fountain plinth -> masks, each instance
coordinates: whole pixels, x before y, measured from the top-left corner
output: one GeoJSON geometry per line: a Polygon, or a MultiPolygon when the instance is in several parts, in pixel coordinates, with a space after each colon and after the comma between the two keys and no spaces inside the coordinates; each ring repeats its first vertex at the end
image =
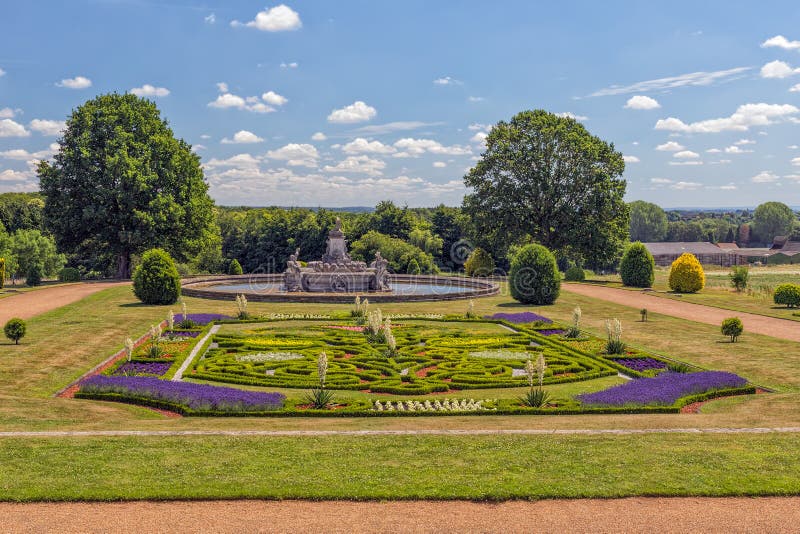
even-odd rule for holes
{"type": "Polygon", "coordinates": [[[335,227],[329,233],[326,250],[321,261],[311,261],[304,268],[299,261],[299,249],[290,256],[284,276],[286,290],[292,292],[362,292],[391,291],[388,269],[388,261],[377,251],[375,259],[369,266],[364,262],[352,260],[348,254],[345,236],[341,229],[341,220],[337,217],[335,227]]]}

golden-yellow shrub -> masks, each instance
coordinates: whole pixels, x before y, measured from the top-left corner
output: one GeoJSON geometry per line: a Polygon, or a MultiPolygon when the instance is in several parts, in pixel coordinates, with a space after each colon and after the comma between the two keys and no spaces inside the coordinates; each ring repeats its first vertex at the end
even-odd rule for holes
{"type": "Polygon", "coordinates": [[[670,289],[680,293],[692,293],[700,291],[705,286],[705,276],[704,271],[700,263],[694,255],[689,253],[684,253],[672,263],[668,280],[670,289]]]}

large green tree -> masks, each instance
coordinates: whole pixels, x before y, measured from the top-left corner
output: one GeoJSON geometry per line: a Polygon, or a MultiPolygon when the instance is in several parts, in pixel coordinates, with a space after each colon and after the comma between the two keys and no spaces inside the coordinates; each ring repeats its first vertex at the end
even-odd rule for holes
{"type": "Polygon", "coordinates": [[[213,203],[208,194],[199,158],[183,140],[176,138],[154,103],[131,94],[114,94],[100,95],[75,109],[69,118],[53,163],[41,162],[38,168],[41,190],[45,197],[44,217],[46,226],[54,235],[60,248],[70,252],[85,248],[88,242],[115,257],[117,277],[130,277],[131,255],[156,246],[166,249],[181,262],[200,252],[214,234],[213,203]]]}
{"type": "Polygon", "coordinates": [[[754,212],[752,226],[757,238],[763,242],[770,243],[777,236],[788,236],[792,231],[797,217],[793,211],[787,205],[780,202],[767,202],[759,205],[754,212]]]}
{"type": "Polygon", "coordinates": [[[509,245],[528,235],[548,248],[563,253],[577,253],[586,259],[587,267],[610,265],[617,259],[628,236],[629,210],[623,199],[627,183],[621,177],[625,167],[622,155],[610,144],[590,134],[579,122],[541,110],[519,112],[508,122],[500,122],[491,131],[486,140],[486,150],[476,165],[465,177],[465,183],[473,191],[464,198],[464,210],[471,218],[475,227],[480,228],[482,240],[491,244],[495,256],[504,255],[509,245]]]}
{"type": "Polygon", "coordinates": [[[664,210],[656,204],[643,201],[635,201],[630,204],[630,238],[632,241],[649,242],[658,242],[662,241],[666,238],[667,234],[668,223],[666,214],[664,210]]]}

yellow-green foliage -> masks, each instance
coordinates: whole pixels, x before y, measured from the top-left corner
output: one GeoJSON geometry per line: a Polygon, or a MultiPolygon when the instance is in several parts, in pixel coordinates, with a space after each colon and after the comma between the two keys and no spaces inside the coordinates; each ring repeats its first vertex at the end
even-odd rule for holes
{"type": "Polygon", "coordinates": [[[6,269],[5,264],[5,260],[4,258],[0,258],[0,288],[1,290],[4,286],[5,274],[6,269]]]}
{"type": "Polygon", "coordinates": [[[700,263],[694,255],[689,253],[684,253],[672,263],[669,276],[669,286],[671,290],[681,293],[694,293],[700,291],[705,285],[705,276],[704,271],[700,263]]]}

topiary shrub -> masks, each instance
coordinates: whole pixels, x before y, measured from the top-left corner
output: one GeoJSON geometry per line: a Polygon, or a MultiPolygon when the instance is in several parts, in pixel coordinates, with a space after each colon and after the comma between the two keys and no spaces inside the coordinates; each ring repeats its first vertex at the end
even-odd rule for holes
{"type": "Polygon", "coordinates": [[[133,291],[137,298],[146,304],[174,304],[180,296],[180,277],[173,259],[167,252],[161,249],[150,249],[143,254],[141,263],[136,269],[133,276],[133,291]]]}
{"type": "Polygon", "coordinates": [[[237,259],[233,259],[230,263],[228,267],[228,275],[239,275],[243,274],[243,270],[241,265],[237,259]]]}
{"type": "Polygon", "coordinates": [[[69,267],[65,267],[59,271],[58,278],[59,282],[77,282],[81,280],[80,273],[78,269],[69,267]]]}
{"type": "Polygon", "coordinates": [[[722,334],[730,337],[732,343],[736,341],[738,337],[742,334],[743,330],[743,324],[741,320],[737,317],[723,319],[721,327],[721,332],[722,334]]]}
{"type": "Polygon", "coordinates": [[[586,277],[585,272],[583,268],[579,266],[571,266],[566,270],[564,279],[567,281],[574,282],[580,282],[584,281],[586,277]]]}
{"type": "Polygon", "coordinates": [[[26,274],[26,285],[33,287],[41,285],[43,273],[42,264],[35,262],[31,264],[26,274]]]}
{"type": "Polygon", "coordinates": [[[790,308],[800,307],[800,285],[794,284],[780,284],[775,289],[773,297],[774,299],[774,303],[780,305],[784,305],[790,308]]]}
{"type": "Polygon", "coordinates": [[[695,256],[689,253],[684,253],[677,259],[672,264],[669,275],[669,286],[671,290],[680,293],[694,293],[700,291],[705,286],[705,277],[703,268],[695,256]]]}
{"type": "Polygon", "coordinates": [[[422,274],[421,273],[421,269],[419,265],[419,264],[415,258],[412,258],[409,262],[407,266],[407,274],[416,275],[422,274]]]}
{"type": "Polygon", "coordinates": [[[26,323],[21,318],[12,318],[4,325],[4,332],[5,336],[16,344],[19,344],[19,340],[26,334],[26,323]]]}
{"type": "Polygon", "coordinates": [[[481,248],[476,248],[471,252],[464,265],[465,272],[468,276],[475,277],[486,277],[493,274],[495,267],[495,263],[491,255],[481,248]]]}
{"type": "Polygon", "coordinates": [[[634,242],[628,246],[623,255],[620,265],[620,275],[624,286],[647,288],[652,287],[654,280],[655,261],[653,257],[647,248],[640,242],[634,242]]]}
{"type": "Polygon", "coordinates": [[[555,257],[546,247],[536,244],[531,244],[523,247],[516,253],[510,267],[509,276],[509,283],[511,295],[514,299],[524,304],[553,304],[559,296],[561,277],[557,267],[555,257]]]}

